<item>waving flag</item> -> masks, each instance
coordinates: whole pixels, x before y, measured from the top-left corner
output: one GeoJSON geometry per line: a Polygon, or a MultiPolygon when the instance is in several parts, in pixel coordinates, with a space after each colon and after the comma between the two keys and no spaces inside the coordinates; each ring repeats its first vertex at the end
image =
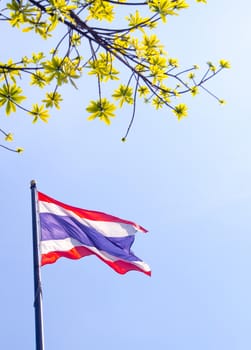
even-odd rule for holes
{"type": "Polygon", "coordinates": [[[95,255],[118,273],[123,274],[131,270],[136,270],[151,276],[150,267],[135,255],[131,250],[136,231],[147,232],[144,228],[130,221],[125,220],[100,212],[73,207],[58,201],[38,191],[38,204],[41,232],[40,244],[41,260],[41,265],[50,264],[55,262],[61,257],[73,259],[78,259],[90,255],[95,255]]]}

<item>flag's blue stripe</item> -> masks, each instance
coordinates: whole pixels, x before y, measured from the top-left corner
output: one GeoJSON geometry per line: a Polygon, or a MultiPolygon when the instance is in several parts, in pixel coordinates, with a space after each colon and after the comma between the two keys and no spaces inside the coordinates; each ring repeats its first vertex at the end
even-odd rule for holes
{"type": "Polygon", "coordinates": [[[113,237],[106,237],[93,228],[84,225],[72,217],[64,216],[59,216],[54,214],[46,213],[40,213],[41,237],[41,241],[46,240],[56,240],[68,238],[73,238],[77,240],[81,243],[86,246],[94,247],[100,250],[104,251],[113,256],[124,260],[131,261],[142,261],[130,251],[131,246],[134,241],[134,236],[132,235],[124,237],[115,238],[113,237]]]}

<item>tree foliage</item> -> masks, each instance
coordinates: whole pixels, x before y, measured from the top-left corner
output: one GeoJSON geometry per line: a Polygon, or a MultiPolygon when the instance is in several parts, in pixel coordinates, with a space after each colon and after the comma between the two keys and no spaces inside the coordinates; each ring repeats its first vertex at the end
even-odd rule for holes
{"type": "MultiPolygon", "coordinates": [[[[0,0],[0,17],[1,25],[7,24],[20,30],[24,33],[33,32],[45,40],[53,40],[53,50],[30,53],[26,52],[17,62],[11,58],[6,62],[0,62],[0,107],[4,108],[7,116],[19,109],[31,116],[34,123],[40,120],[47,122],[50,116],[50,109],[60,109],[60,105],[63,100],[63,86],[70,83],[77,89],[77,80],[86,73],[95,77],[97,84],[97,98],[88,102],[86,108],[88,120],[98,119],[109,125],[117,110],[126,106],[131,106],[131,118],[128,123],[128,128],[122,140],[126,139],[134,120],[138,98],[158,109],[167,106],[179,120],[187,115],[187,106],[183,103],[176,103],[178,97],[188,93],[194,96],[198,93],[199,89],[203,89],[216,98],[221,103],[225,102],[219,99],[205,87],[205,83],[225,68],[230,68],[229,62],[221,59],[217,65],[208,62],[206,70],[201,73],[197,65],[181,69],[177,58],[169,57],[155,32],[159,23],[166,23],[168,16],[173,16],[189,6],[185,0],[75,0],[0,0]],[[30,101],[32,96],[27,97],[23,89],[25,88],[24,77],[28,77],[30,85],[41,89],[41,101],[30,101]],[[112,91],[109,97],[104,94],[103,85],[112,82],[112,91]],[[120,20],[123,14],[124,22],[120,20]],[[126,74],[122,73],[127,70],[126,74]]],[[[6,141],[12,141],[13,135],[0,129],[6,141]]],[[[206,3],[206,0],[196,0],[197,2],[206,3]]],[[[15,151],[21,152],[21,148],[15,151]]]]}

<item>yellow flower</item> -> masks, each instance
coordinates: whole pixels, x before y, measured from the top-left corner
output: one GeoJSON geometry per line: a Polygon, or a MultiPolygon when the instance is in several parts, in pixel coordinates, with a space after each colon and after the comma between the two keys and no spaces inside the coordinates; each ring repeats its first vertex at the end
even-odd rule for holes
{"type": "Polygon", "coordinates": [[[138,92],[140,97],[144,97],[148,94],[149,94],[150,91],[147,86],[141,86],[138,88],[138,92]]]}
{"type": "Polygon", "coordinates": [[[114,19],[114,6],[105,1],[101,0],[96,0],[94,1],[87,1],[91,4],[87,6],[89,7],[88,8],[89,14],[86,19],[87,20],[95,19],[100,21],[105,20],[109,22],[112,22],[114,19]]]}
{"type": "Polygon", "coordinates": [[[113,58],[110,54],[104,53],[100,53],[98,57],[98,58],[89,61],[89,67],[90,69],[88,73],[90,75],[95,75],[102,81],[106,82],[109,80],[118,80],[117,74],[118,76],[119,72],[119,71],[114,68],[113,65],[113,58]]]}
{"type": "Polygon", "coordinates": [[[216,71],[216,69],[215,65],[211,62],[210,61],[206,63],[208,64],[210,70],[214,72],[216,71]]]}
{"type": "Polygon", "coordinates": [[[184,104],[180,104],[176,106],[175,106],[173,110],[174,114],[177,116],[178,120],[179,120],[187,116],[188,112],[187,106],[184,104]]]}
{"type": "Polygon", "coordinates": [[[73,46],[79,46],[81,43],[81,36],[79,34],[75,33],[74,32],[70,39],[73,46]]]}
{"type": "Polygon", "coordinates": [[[163,107],[163,102],[160,98],[156,97],[152,100],[152,104],[155,108],[157,110],[163,107]]]}
{"type": "Polygon", "coordinates": [[[11,85],[7,84],[3,84],[3,85],[0,89],[0,107],[4,105],[6,106],[6,114],[8,115],[13,112],[16,112],[16,106],[22,103],[22,101],[27,98],[26,97],[21,95],[22,91],[20,87],[15,84],[11,85]]]}
{"type": "Polygon", "coordinates": [[[62,96],[57,92],[49,92],[51,93],[46,93],[46,99],[42,100],[44,101],[41,101],[45,103],[47,108],[57,107],[55,108],[60,109],[60,102],[63,101],[62,96]]]}
{"type": "Polygon", "coordinates": [[[160,82],[168,78],[168,76],[165,71],[165,70],[160,67],[156,65],[150,65],[149,69],[151,74],[151,76],[153,79],[153,84],[156,84],[156,82],[160,82]]]}
{"type": "Polygon", "coordinates": [[[50,117],[48,110],[46,110],[44,109],[44,105],[39,106],[38,104],[34,104],[31,111],[28,113],[30,114],[34,117],[33,122],[34,123],[36,123],[39,118],[43,121],[46,122],[48,122],[48,118],[50,117]]]}
{"type": "Polygon", "coordinates": [[[192,95],[192,96],[196,96],[199,92],[198,86],[193,86],[190,90],[190,91],[192,95]]]}
{"type": "Polygon", "coordinates": [[[163,49],[163,45],[159,43],[161,42],[160,41],[156,34],[151,34],[153,35],[144,35],[142,42],[143,47],[144,45],[144,49],[145,51],[147,56],[159,53],[159,50],[163,49]]]}
{"type": "Polygon", "coordinates": [[[174,96],[176,97],[180,97],[180,93],[175,89],[172,91],[174,96]]]}
{"type": "Polygon", "coordinates": [[[108,101],[106,98],[101,98],[100,100],[96,101],[92,100],[87,108],[86,107],[87,112],[91,113],[89,117],[88,116],[88,120],[92,120],[98,118],[103,121],[108,125],[111,123],[110,120],[111,117],[115,117],[115,114],[113,113],[116,108],[116,106],[108,101]]]}
{"type": "Polygon", "coordinates": [[[221,68],[227,68],[227,69],[231,68],[230,62],[226,60],[222,59],[219,61],[221,68]]]}
{"type": "Polygon", "coordinates": [[[5,138],[5,142],[6,141],[10,142],[13,141],[14,137],[13,139],[13,134],[12,133],[8,133],[5,138]]]}
{"type": "Polygon", "coordinates": [[[142,28],[142,24],[148,23],[149,19],[148,17],[146,18],[141,17],[140,13],[137,9],[135,13],[136,14],[131,14],[127,17],[125,18],[128,20],[130,28],[131,27],[133,27],[133,29],[140,29],[144,34],[144,29],[142,28]]]}
{"type": "Polygon", "coordinates": [[[178,59],[174,58],[169,58],[168,62],[170,66],[176,67],[176,69],[179,65],[178,59]]]}
{"type": "Polygon", "coordinates": [[[189,80],[190,79],[194,79],[195,78],[195,74],[192,72],[191,71],[188,75],[189,80]]]}
{"type": "Polygon", "coordinates": [[[48,82],[47,81],[46,75],[40,71],[39,70],[37,71],[31,75],[31,80],[30,84],[33,85],[39,86],[40,88],[44,88],[48,82]]]}
{"type": "Polygon", "coordinates": [[[188,6],[184,0],[178,0],[174,1],[166,0],[150,0],[148,1],[150,10],[158,14],[161,18],[164,23],[166,22],[166,16],[169,15],[175,15],[178,14],[174,11],[175,9],[184,8],[188,6]]]}
{"type": "Polygon", "coordinates": [[[134,99],[133,99],[132,95],[133,91],[132,87],[131,87],[121,84],[118,89],[115,90],[112,96],[114,99],[119,101],[119,107],[121,108],[125,102],[129,104],[133,104],[134,99]]]}

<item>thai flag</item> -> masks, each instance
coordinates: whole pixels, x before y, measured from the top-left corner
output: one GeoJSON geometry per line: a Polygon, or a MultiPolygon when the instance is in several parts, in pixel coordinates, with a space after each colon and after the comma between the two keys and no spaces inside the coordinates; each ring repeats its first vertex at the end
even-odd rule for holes
{"type": "Polygon", "coordinates": [[[61,257],[73,259],[79,259],[85,256],[91,255],[95,255],[104,262],[120,274],[124,274],[131,270],[136,270],[151,276],[150,267],[135,255],[131,250],[136,231],[147,232],[144,228],[130,221],[125,220],[100,212],[87,210],[73,207],[58,201],[38,191],[38,206],[41,231],[40,243],[41,265],[50,264],[55,262],[61,257]]]}

